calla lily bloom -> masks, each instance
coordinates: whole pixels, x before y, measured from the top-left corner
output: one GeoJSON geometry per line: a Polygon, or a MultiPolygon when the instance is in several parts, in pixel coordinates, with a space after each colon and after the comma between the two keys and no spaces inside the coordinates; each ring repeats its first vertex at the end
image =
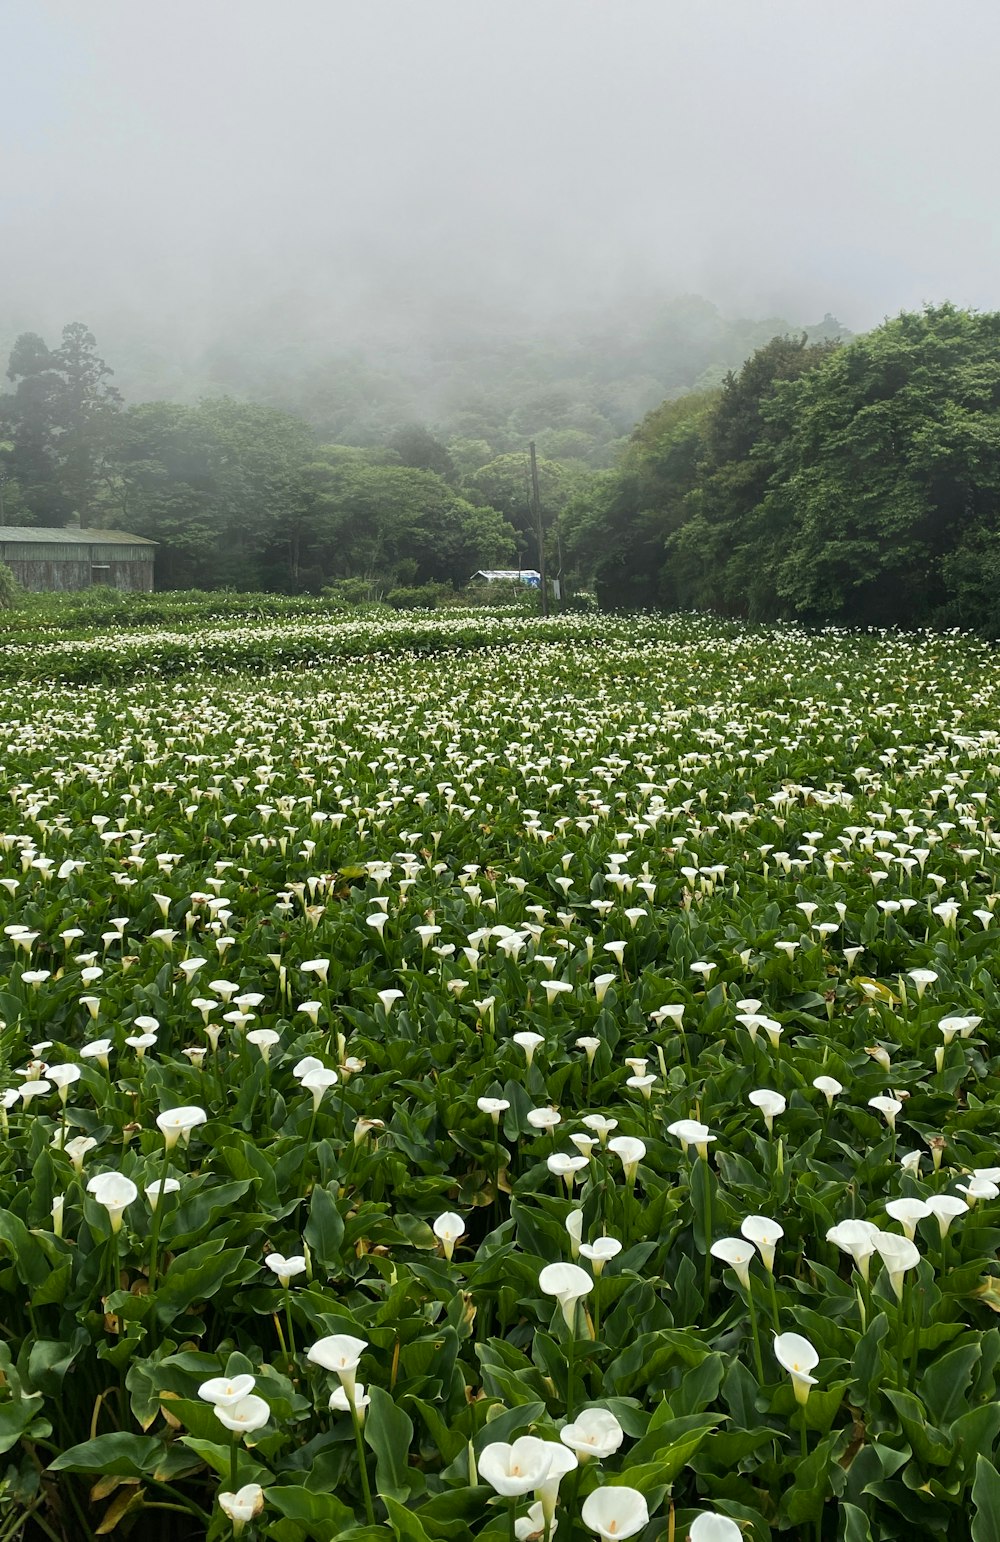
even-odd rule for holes
{"type": "Polygon", "coordinates": [[[581,1411],[575,1421],[564,1426],[560,1431],[560,1440],[574,1451],[581,1463],[589,1459],[603,1459],[615,1453],[621,1445],[624,1438],[623,1428],[612,1412],[602,1408],[589,1408],[581,1411]]]}
{"type": "Polygon", "coordinates": [[[213,1410],[216,1417],[228,1430],[238,1434],[251,1434],[264,1427],[269,1421],[271,1412],[268,1403],[258,1395],[251,1393],[233,1404],[215,1404],[213,1410]]]}
{"type": "Polygon", "coordinates": [[[319,1109],[324,1093],[337,1084],[339,1080],[337,1073],[324,1067],[309,1070],[301,1079],[301,1086],[312,1095],[314,1112],[319,1109]]]}
{"type": "Polygon", "coordinates": [[[198,1389],[199,1397],[216,1406],[232,1406],[241,1401],[253,1391],[255,1384],[255,1378],[247,1373],[233,1378],[217,1377],[202,1383],[198,1389]]]}
{"type": "Polygon", "coordinates": [[[526,1116],[527,1122],[535,1129],[543,1131],[550,1131],[556,1128],[561,1121],[561,1116],[556,1109],[549,1107],[529,1110],[526,1116]]]}
{"type": "Polygon", "coordinates": [[[247,1034],[247,1042],[255,1046],[260,1053],[262,1059],[265,1063],[269,1062],[271,1049],[280,1043],[280,1034],[270,1029],[256,1029],[247,1034]]]}
{"type": "Polygon", "coordinates": [[[749,1266],[755,1253],[755,1248],[750,1241],[739,1238],[721,1238],[712,1243],[710,1250],[711,1255],[733,1269],[744,1289],[750,1290],[749,1266]]]}
{"type": "Polygon", "coordinates": [[[93,1137],[85,1136],[76,1136],[67,1141],[62,1147],[64,1154],[68,1156],[76,1172],[82,1174],[84,1161],[88,1153],[97,1147],[98,1143],[93,1137]]]}
{"type": "Polygon", "coordinates": [[[694,1119],[683,1119],[671,1123],[667,1128],[667,1133],[679,1140],[682,1150],[686,1154],[689,1145],[693,1144],[702,1160],[708,1161],[708,1145],[718,1139],[712,1134],[708,1126],[694,1119]]]}
{"type": "Polygon", "coordinates": [[[766,1126],[769,1134],[773,1132],[773,1120],[785,1112],[787,1105],[784,1095],[767,1088],[751,1091],[748,1096],[751,1103],[760,1110],[764,1117],[766,1126]]]}
{"type": "Polygon", "coordinates": [[[93,1058],[98,1060],[104,1070],[108,1069],[109,1058],[114,1046],[112,1040],[104,1038],[91,1041],[81,1046],[79,1051],[81,1058],[93,1058]]]}
{"type": "Polygon", "coordinates": [[[905,1236],[912,1241],[915,1237],[916,1227],[919,1221],[928,1217],[933,1213],[929,1206],[919,1199],[905,1197],[887,1202],[885,1207],[888,1215],[903,1226],[905,1236]]]}
{"type": "Polygon", "coordinates": [[[26,1110],[34,1098],[44,1096],[51,1091],[51,1083],[45,1079],[31,1079],[23,1082],[19,1090],[21,1102],[26,1110]]]}
{"type": "Polygon", "coordinates": [[[868,1106],[881,1113],[885,1119],[891,1131],[895,1132],[895,1118],[902,1109],[903,1105],[901,1100],[888,1096],[877,1096],[868,1100],[868,1106]]]}
{"type": "Polygon", "coordinates": [[[575,1155],[567,1153],[553,1153],[547,1159],[546,1165],[553,1175],[563,1180],[569,1193],[571,1194],[578,1174],[589,1165],[589,1158],[581,1154],[575,1155]]]}
{"type": "Polygon", "coordinates": [[[624,1485],[608,1485],[594,1490],[585,1500],[580,1514],[584,1525],[608,1542],[616,1542],[634,1535],[649,1523],[648,1509],[644,1496],[637,1490],[624,1485]]]}
{"type": "Polygon", "coordinates": [[[609,1236],[603,1236],[596,1239],[594,1243],[582,1243],[579,1250],[580,1254],[590,1262],[596,1279],[600,1277],[606,1263],[620,1254],[623,1249],[623,1245],[619,1239],[609,1236]]]}
{"type": "Polygon", "coordinates": [[[180,1187],[179,1181],[170,1177],[162,1179],[158,1179],[147,1185],[144,1191],[152,1211],[156,1211],[160,1199],[164,1196],[179,1191],[180,1187]]]}
{"type": "Polygon", "coordinates": [[[435,1235],[442,1243],[445,1259],[451,1261],[456,1244],[466,1232],[466,1226],[463,1217],[454,1212],[444,1212],[434,1221],[432,1229],[435,1235]]]}
{"type": "Polygon", "coordinates": [[[77,1064],[67,1063],[48,1067],[46,1077],[57,1089],[60,1100],[65,1106],[67,1100],[70,1086],[80,1079],[82,1074],[81,1069],[77,1064]]]}
{"type": "Polygon", "coordinates": [[[271,1252],[266,1255],[264,1262],[267,1267],[273,1271],[282,1287],[287,1288],[292,1278],[306,1272],[307,1265],[304,1255],[295,1255],[286,1257],[276,1252],[271,1252]]]}
{"type": "Polygon", "coordinates": [[[362,1355],[368,1347],[368,1342],[347,1334],[327,1335],[315,1342],[307,1352],[307,1359],[338,1375],[343,1386],[351,1396],[356,1383],[355,1373],[362,1355]]]}
{"type": "Polygon", "coordinates": [[[816,1379],[810,1374],[819,1362],[819,1355],[811,1342],[793,1331],[774,1336],[774,1352],[779,1364],[791,1375],[796,1399],[802,1406],[806,1403],[811,1386],[816,1385],[816,1379]]]}
{"type": "Polygon", "coordinates": [[[500,1098],[480,1097],[477,1101],[477,1106],[480,1111],[489,1115],[495,1124],[498,1124],[501,1115],[509,1109],[510,1105],[509,1100],[500,1098]]]}
{"type": "Polygon", "coordinates": [[[172,1149],[180,1138],[187,1145],[195,1128],[205,1123],[208,1117],[204,1109],[191,1105],[165,1111],[157,1116],[156,1123],[164,1137],[167,1151],[172,1149]]]}
{"type": "MultiPolygon", "coordinates": [[[[879,1232],[876,1242],[876,1248],[889,1275],[890,1283],[896,1298],[902,1300],[905,1273],[919,1265],[920,1253],[914,1242],[905,1237],[899,1237],[892,1233],[879,1232]]],[[[960,1209],[964,1212],[965,1206],[959,1200],[960,1209]]]]}
{"type": "Polygon", "coordinates": [[[524,1051],[527,1065],[532,1065],[535,1052],[545,1041],[543,1036],[532,1031],[516,1032],[512,1037],[512,1042],[524,1051]]]}
{"type": "Polygon", "coordinates": [[[843,1085],[836,1079],[824,1074],[813,1079],[812,1085],[825,1096],[828,1106],[832,1107],[834,1098],[843,1092],[843,1085]]]}
{"type": "Polygon", "coordinates": [[[119,1173],[109,1172],[96,1175],[87,1182],[87,1190],[108,1212],[113,1234],[120,1231],[125,1210],[138,1196],[138,1188],[130,1179],[119,1173]]]}
{"type": "Polygon", "coordinates": [[[554,1518],[560,1483],[563,1477],[578,1467],[578,1460],[574,1452],[563,1444],[550,1443],[552,1449],[548,1454],[549,1468],[545,1478],[535,1488],[536,1499],[541,1505],[544,1522],[551,1527],[554,1518]]]}
{"type": "Polygon", "coordinates": [[[584,1270],[573,1263],[558,1263],[545,1266],[539,1274],[539,1285],[543,1293],[557,1298],[567,1326],[571,1333],[575,1331],[576,1310],[578,1301],[593,1290],[593,1278],[584,1270]]]}
{"type": "Polygon", "coordinates": [[[235,1492],[223,1491],[218,1494],[219,1506],[232,1522],[234,1536],[239,1536],[246,1525],[260,1513],[264,1506],[264,1492],[259,1484],[251,1483],[245,1485],[235,1492]]]}
{"type": "Polygon", "coordinates": [[[370,1405],[371,1399],[362,1383],[357,1382],[354,1387],[352,1397],[349,1397],[347,1390],[343,1385],[339,1386],[330,1394],[329,1406],[332,1411],[349,1413],[353,1410],[357,1415],[360,1423],[364,1422],[365,1412],[370,1405]]]}
{"type": "Polygon", "coordinates": [[[581,1122],[599,1138],[602,1145],[607,1145],[608,1136],[618,1127],[618,1121],[598,1114],[588,1114],[581,1117],[581,1122]]]}
{"type": "Polygon", "coordinates": [[[832,1243],[843,1252],[850,1254],[857,1270],[866,1283],[869,1278],[870,1261],[876,1247],[876,1240],[881,1234],[878,1227],[867,1221],[851,1219],[840,1223],[827,1231],[826,1240],[832,1243]]]}
{"type": "Polygon", "coordinates": [[[692,1524],[688,1536],[688,1542],[743,1542],[743,1534],[738,1524],[731,1519],[714,1512],[702,1512],[692,1524]]]}
{"type": "Polygon", "coordinates": [[[608,1141],[608,1149],[618,1155],[622,1163],[626,1183],[633,1182],[637,1174],[639,1164],[646,1155],[646,1147],[643,1141],[635,1137],[619,1136],[608,1141]]]}
{"type": "Polygon", "coordinates": [[[1000,1197],[1000,1187],[994,1182],[980,1176],[973,1175],[967,1184],[958,1183],[957,1187],[966,1197],[966,1203],[970,1209],[979,1200],[993,1200],[1000,1197]]]}
{"type": "MultiPolygon", "coordinates": [[[[518,1542],[544,1542],[546,1521],[541,1502],[535,1502],[529,1506],[525,1515],[515,1520],[515,1537],[518,1542]]],[[[550,1541],[558,1529],[559,1521],[553,1518],[548,1529],[550,1541]]]]}
{"type": "Polygon", "coordinates": [[[494,1442],[483,1448],[478,1460],[479,1477],[494,1488],[502,1497],[515,1498],[539,1488],[548,1476],[555,1448],[554,1444],[532,1436],[521,1436],[512,1443],[494,1442]]]}
{"type": "Polygon", "coordinates": [[[777,1242],[784,1236],[783,1228],[776,1222],[766,1217],[753,1215],[746,1218],[741,1225],[741,1235],[756,1246],[767,1272],[774,1273],[774,1259],[777,1242]]]}
{"type": "Polygon", "coordinates": [[[952,1221],[965,1213],[967,1208],[965,1203],[954,1196],[946,1195],[929,1196],[925,1202],[929,1210],[936,1218],[942,1239],[947,1233],[952,1221]]]}

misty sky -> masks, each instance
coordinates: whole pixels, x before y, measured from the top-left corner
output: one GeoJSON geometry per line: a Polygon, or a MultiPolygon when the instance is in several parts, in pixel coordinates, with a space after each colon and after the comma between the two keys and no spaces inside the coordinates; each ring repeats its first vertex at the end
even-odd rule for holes
{"type": "Polygon", "coordinates": [[[829,310],[857,330],[926,299],[1000,308],[1000,209],[994,164],[1000,142],[1000,9],[984,0],[166,0],[0,0],[5,63],[0,101],[0,313],[6,329],[133,315],[154,326],[213,327],[219,319],[307,301],[362,328],[452,307],[456,314],[516,301],[537,318],[633,292],[701,292],[727,311],[813,321],[829,310]]]}

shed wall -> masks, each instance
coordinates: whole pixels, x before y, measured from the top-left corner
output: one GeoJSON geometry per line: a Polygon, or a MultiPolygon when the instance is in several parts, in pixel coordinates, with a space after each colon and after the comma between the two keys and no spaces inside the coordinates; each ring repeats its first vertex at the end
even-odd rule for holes
{"type": "Polygon", "coordinates": [[[95,548],[93,562],[86,548],[49,557],[37,554],[31,557],[8,555],[0,545],[0,560],[5,561],[16,579],[24,588],[32,592],[75,591],[86,589],[99,584],[122,591],[139,592],[153,592],[153,555],[121,560],[121,548],[95,548]]]}

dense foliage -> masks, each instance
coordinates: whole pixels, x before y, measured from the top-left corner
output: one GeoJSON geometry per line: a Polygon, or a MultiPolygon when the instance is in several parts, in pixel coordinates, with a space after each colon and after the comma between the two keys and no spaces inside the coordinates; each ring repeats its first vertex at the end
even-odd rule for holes
{"type": "Polygon", "coordinates": [[[100,1536],[292,1542],[446,1542],[546,1535],[710,1542],[986,1542],[1000,1530],[1000,1149],[997,1142],[998,684],[991,650],[966,638],[751,629],[695,616],[527,620],[478,614],[340,623],[300,618],[236,617],[223,597],[218,618],[4,647],[5,813],[0,832],[0,992],[4,1149],[0,1172],[1,1534],[71,1542],[100,1536]]]}
{"type": "Polygon", "coordinates": [[[606,603],[707,607],[731,616],[801,618],[811,622],[960,625],[1000,633],[1000,314],[978,315],[946,305],[899,317],[846,345],[777,337],[725,380],[717,394],[684,397],[652,412],[632,437],[619,465],[570,504],[563,521],[570,559],[595,580],[606,603]]]}
{"type": "Polygon", "coordinates": [[[458,591],[480,567],[536,566],[539,557],[525,444],[537,435],[540,509],[550,570],[567,596],[595,593],[605,607],[712,610],[726,617],[867,625],[916,624],[1000,631],[1000,314],[978,314],[944,305],[896,318],[848,343],[835,327],[773,337],[722,379],[703,370],[702,389],[668,396],[605,456],[580,441],[585,413],[571,410],[555,385],[498,425],[453,418],[434,432],[419,422],[386,423],[382,443],[322,444],[309,421],[268,404],[212,397],[192,406],[160,401],[125,407],[87,329],[70,326],[56,351],[29,334],[17,340],[9,372],[16,388],[0,401],[0,491],[7,523],[60,523],[73,510],[87,523],[122,527],[159,541],[157,585],[338,593],[365,602],[441,584],[458,591]]]}
{"type": "MultiPolygon", "coordinates": [[[[0,398],[0,524],[61,525],[74,513],[86,524],[122,527],[158,541],[157,586],[315,591],[332,582],[362,583],[368,599],[431,581],[461,586],[478,567],[538,565],[537,541],[529,511],[526,444],[537,440],[542,514],[552,531],[551,571],[563,572],[558,515],[599,469],[611,466],[640,414],[654,403],[703,379],[717,380],[781,323],[725,322],[706,301],[692,300],[647,309],[645,329],[631,313],[609,318],[601,336],[533,339],[416,340],[381,371],[362,359],[318,357],[314,336],[292,349],[287,338],[256,358],[247,340],[210,358],[208,372],[157,370],[123,338],[114,355],[130,406],[110,383],[111,372],[92,334],[80,323],[67,327],[56,350],[32,333],[17,338],[10,355],[11,390],[0,398]],[[144,388],[166,399],[141,401],[144,388]]],[[[815,334],[839,335],[838,323],[827,317],[815,334]]]]}

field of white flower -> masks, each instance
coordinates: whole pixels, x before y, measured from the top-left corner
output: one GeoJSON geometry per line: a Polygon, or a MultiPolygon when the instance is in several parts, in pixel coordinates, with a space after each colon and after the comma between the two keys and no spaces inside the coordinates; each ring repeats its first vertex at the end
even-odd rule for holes
{"type": "Polygon", "coordinates": [[[447,617],[373,623],[222,624],[8,648],[1,664],[3,813],[0,817],[0,1314],[0,1538],[359,1542],[622,1538],[669,1542],[995,1541],[1000,1534],[1000,996],[998,992],[1000,675],[991,649],[965,638],[749,630],[701,619],[447,617]]]}

